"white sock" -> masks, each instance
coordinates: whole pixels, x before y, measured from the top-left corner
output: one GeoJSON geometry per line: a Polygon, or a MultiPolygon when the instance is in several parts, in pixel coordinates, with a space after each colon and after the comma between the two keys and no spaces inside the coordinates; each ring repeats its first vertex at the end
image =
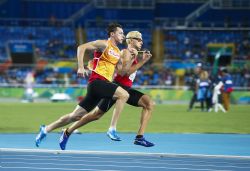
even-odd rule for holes
{"type": "Polygon", "coordinates": [[[111,126],[109,129],[109,131],[116,131],[116,128],[111,126]]]}
{"type": "Polygon", "coordinates": [[[43,131],[46,135],[47,134],[47,130],[46,129],[47,126],[45,126],[43,131]]]}

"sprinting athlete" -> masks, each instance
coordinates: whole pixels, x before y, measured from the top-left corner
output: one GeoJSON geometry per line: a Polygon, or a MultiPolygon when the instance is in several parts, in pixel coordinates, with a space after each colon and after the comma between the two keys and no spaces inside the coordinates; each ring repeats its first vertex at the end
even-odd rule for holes
{"type": "Polygon", "coordinates": [[[124,106],[129,97],[128,92],[116,84],[112,83],[113,77],[114,72],[117,64],[120,59],[121,53],[117,45],[122,43],[125,37],[124,36],[123,30],[121,25],[114,23],[112,23],[108,26],[107,31],[109,38],[108,40],[98,40],[86,43],[79,46],[77,50],[78,68],[77,75],[84,78],[87,72],[84,68],[83,62],[84,56],[86,50],[97,50],[102,52],[99,60],[95,67],[91,73],[88,83],[87,88],[87,93],[85,97],[76,107],[74,111],[65,115],[61,117],[57,120],[46,126],[42,125],[38,134],[35,141],[37,147],[39,146],[42,140],[46,137],[47,133],[53,130],[64,126],[70,123],[77,121],[96,107],[101,99],[106,98],[115,99],[116,103],[115,105],[117,109],[115,114],[119,115],[123,109],[124,106]]]}
{"type": "MultiPolygon", "coordinates": [[[[142,107],[140,127],[134,142],[134,144],[143,146],[148,147],[154,146],[154,144],[148,141],[143,137],[146,127],[151,115],[153,108],[154,103],[149,96],[142,93],[132,88],[133,81],[136,75],[136,71],[146,63],[150,59],[152,55],[148,52],[144,52],[141,60],[139,62],[136,55],[138,55],[137,50],[141,49],[143,42],[141,33],[137,31],[130,31],[126,37],[126,41],[128,45],[127,49],[123,49],[123,58],[120,59],[125,60],[121,63],[123,64],[120,70],[118,69],[117,73],[114,79],[114,82],[124,88],[130,95],[127,103],[134,106],[138,107],[142,107]]],[[[106,113],[112,106],[115,102],[115,100],[106,98],[101,100],[97,107],[90,113],[84,116],[77,122],[72,125],[63,132],[60,139],[60,146],[62,150],[65,150],[68,139],[72,132],[76,129],[88,123],[98,119],[106,113]]],[[[116,111],[116,107],[114,108],[111,124],[109,130],[106,134],[113,140],[118,141],[122,140],[116,135],[116,127],[119,116],[116,111]]],[[[97,62],[94,60],[93,65],[97,62]]],[[[94,59],[97,59],[98,59],[97,55],[94,59]]]]}

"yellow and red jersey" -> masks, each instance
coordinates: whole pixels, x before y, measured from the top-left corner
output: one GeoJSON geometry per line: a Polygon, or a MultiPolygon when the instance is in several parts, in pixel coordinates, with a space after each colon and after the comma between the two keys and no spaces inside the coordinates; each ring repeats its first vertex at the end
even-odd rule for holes
{"type": "MultiPolygon", "coordinates": [[[[136,73],[138,71],[136,71],[130,75],[126,75],[122,76],[116,73],[115,73],[114,77],[114,81],[119,83],[124,86],[128,87],[132,87],[134,79],[135,79],[136,73]]],[[[94,59],[90,61],[89,62],[88,67],[91,71],[96,66],[97,62],[101,56],[102,54],[102,52],[99,52],[95,51],[94,54],[94,59]]],[[[107,80],[103,77],[102,77],[99,75],[95,73],[92,73],[92,81],[93,79],[93,78],[97,78],[103,80],[107,80]]],[[[137,58],[135,58],[134,62],[133,60],[132,66],[137,64],[138,62],[137,58]]]]}
{"type": "Polygon", "coordinates": [[[120,59],[121,53],[118,47],[112,44],[110,40],[107,41],[108,44],[106,48],[103,52],[94,52],[93,66],[91,76],[90,74],[89,82],[90,82],[96,79],[107,80],[111,82],[113,79],[113,77],[115,70],[116,65],[120,59]]]}

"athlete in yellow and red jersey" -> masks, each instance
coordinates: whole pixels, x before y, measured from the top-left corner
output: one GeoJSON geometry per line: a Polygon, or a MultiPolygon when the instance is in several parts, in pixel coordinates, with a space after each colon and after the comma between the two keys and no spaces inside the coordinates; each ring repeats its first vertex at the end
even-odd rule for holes
{"type": "Polygon", "coordinates": [[[111,38],[106,41],[107,46],[102,50],[98,49],[95,49],[94,56],[97,52],[98,51],[102,51],[97,53],[100,55],[97,61],[94,59],[95,62],[93,66],[93,69],[89,78],[88,83],[88,88],[87,94],[84,99],[79,104],[82,108],[86,109],[88,112],[92,110],[98,103],[101,97],[110,98],[117,98],[112,96],[118,96],[114,93],[118,87],[117,85],[112,83],[113,77],[115,70],[117,64],[120,59],[121,52],[120,51],[118,47],[112,43],[111,38]]]}
{"type": "MultiPolygon", "coordinates": [[[[108,26],[107,30],[109,38],[108,40],[98,40],[86,43],[79,46],[77,50],[78,68],[77,75],[84,78],[87,73],[83,65],[83,60],[86,50],[98,51],[102,52],[100,59],[91,74],[87,88],[87,93],[85,97],[77,106],[74,111],[65,115],[61,117],[57,120],[46,126],[42,125],[38,134],[35,141],[37,147],[39,146],[42,140],[46,137],[47,133],[55,129],[76,121],[96,107],[100,100],[103,98],[117,99],[116,100],[117,113],[119,116],[125,104],[129,97],[128,92],[119,86],[111,82],[117,64],[120,59],[121,54],[119,49],[117,45],[122,43],[125,37],[124,36],[123,30],[121,25],[113,23],[108,26]]],[[[65,135],[66,139],[67,137],[66,133],[65,135]]]]}
{"type": "MultiPolygon", "coordinates": [[[[142,40],[142,36],[140,32],[136,31],[132,31],[127,34],[126,39],[129,48],[123,50],[124,60],[122,69],[117,71],[114,78],[114,82],[125,89],[130,95],[127,103],[133,106],[142,107],[140,127],[134,142],[134,144],[143,146],[150,147],[154,146],[154,144],[146,140],[143,136],[144,133],[152,112],[154,103],[149,96],[132,88],[133,82],[136,75],[136,71],[146,63],[150,59],[152,55],[148,52],[144,52],[141,60],[138,62],[136,50],[140,50],[143,43],[142,40]]],[[[90,113],[84,116],[77,122],[77,126],[73,125],[66,129],[65,132],[69,135],[76,129],[81,125],[82,126],[90,122],[98,119],[111,108],[116,101],[113,99],[107,98],[103,98],[100,102],[96,108],[90,113]]],[[[119,116],[116,112],[116,106],[115,108],[109,130],[106,134],[113,140],[118,141],[122,140],[116,135],[116,126],[119,116]]],[[[90,68],[94,69],[101,57],[100,53],[96,52],[94,55],[94,60],[89,64],[90,68]]],[[[67,140],[60,144],[62,149],[65,149],[67,140]]],[[[61,137],[63,140],[63,135],[61,137]]]]}
{"type": "Polygon", "coordinates": [[[112,82],[115,69],[116,65],[120,58],[120,53],[121,53],[117,46],[114,46],[110,40],[107,41],[107,46],[103,52],[99,52],[95,51],[94,54],[94,62],[92,72],[89,79],[89,82],[91,82],[96,79],[107,80],[111,82],[112,82]],[[98,55],[98,58],[95,57],[98,55]]]}

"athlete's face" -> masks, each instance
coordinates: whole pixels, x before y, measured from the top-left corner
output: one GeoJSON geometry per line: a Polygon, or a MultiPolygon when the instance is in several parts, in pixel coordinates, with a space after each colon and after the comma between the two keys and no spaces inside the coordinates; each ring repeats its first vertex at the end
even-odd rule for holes
{"type": "Polygon", "coordinates": [[[131,44],[136,50],[140,50],[141,49],[143,44],[143,40],[140,38],[131,38],[131,44]]]}
{"type": "Polygon", "coordinates": [[[116,42],[120,43],[119,44],[123,43],[123,41],[125,38],[124,33],[122,28],[117,27],[117,28],[113,35],[116,42]]]}
{"type": "Polygon", "coordinates": [[[201,67],[196,67],[195,69],[195,73],[198,74],[201,72],[201,67]]]}

